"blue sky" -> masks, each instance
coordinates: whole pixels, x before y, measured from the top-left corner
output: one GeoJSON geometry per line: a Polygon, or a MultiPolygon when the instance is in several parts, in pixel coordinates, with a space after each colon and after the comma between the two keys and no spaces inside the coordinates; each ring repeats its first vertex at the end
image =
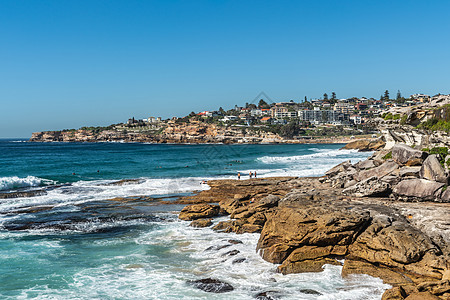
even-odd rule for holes
{"type": "Polygon", "coordinates": [[[450,93],[450,20],[448,16],[450,1],[213,1],[86,1],[41,1],[1,0],[0,8],[0,137],[28,137],[35,131],[105,125],[126,121],[129,117],[144,118],[150,116],[182,116],[194,111],[228,108],[251,101],[263,90],[275,101],[319,97],[334,90],[339,98],[355,96],[379,97],[387,88],[393,96],[398,89],[405,95],[418,92],[431,94],[450,93]]]}

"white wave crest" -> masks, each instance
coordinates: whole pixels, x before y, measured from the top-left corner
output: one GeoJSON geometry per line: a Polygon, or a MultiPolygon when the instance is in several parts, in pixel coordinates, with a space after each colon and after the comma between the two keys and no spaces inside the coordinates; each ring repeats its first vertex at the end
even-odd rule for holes
{"type": "Polygon", "coordinates": [[[8,190],[29,187],[35,187],[45,185],[52,183],[52,181],[45,179],[40,178],[33,176],[28,176],[24,178],[16,177],[18,176],[14,176],[10,177],[0,177],[0,190],[8,190]]]}
{"type": "Polygon", "coordinates": [[[257,159],[257,160],[267,164],[282,163],[287,163],[299,161],[309,160],[317,158],[333,158],[349,156],[356,157],[367,157],[368,155],[366,151],[360,155],[356,150],[326,150],[326,152],[322,149],[316,153],[300,155],[292,156],[264,156],[257,159]]]}

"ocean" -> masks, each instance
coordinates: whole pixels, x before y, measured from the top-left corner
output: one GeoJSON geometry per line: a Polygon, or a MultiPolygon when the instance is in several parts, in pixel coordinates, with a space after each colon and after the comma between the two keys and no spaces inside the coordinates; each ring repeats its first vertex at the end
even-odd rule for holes
{"type": "MultiPolygon", "coordinates": [[[[0,140],[0,193],[36,191],[43,192],[25,197],[0,199],[0,299],[254,299],[258,293],[267,292],[280,299],[379,299],[388,286],[379,279],[364,275],[356,275],[343,279],[340,275],[342,267],[326,265],[323,272],[285,275],[276,273],[276,265],[263,261],[256,251],[259,234],[217,233],[210,229],[196,229],[188,226],[189,222],[178,220],[177,213],[183,205],[157,205],[157,199],[171,200],[209,187],[201,181],[222,178],[236,178],[239,171],[242,179],[247,179],[249,171],[256,172],[258,177],[279,176],[319,176],[338,163],[349,159],[355,162],[366,158],[371,154],[339,149],[342,145],[318,144],[296,145],[185,145],[121,143],[30,143],[20,140],[0,140]],[[234,287],[233,291],[222,294],[207,293],[192,287],[187,281],[211,277],[227,282],[234,287]],[[223,257],[224,252],[239,250],[239,254],[231,258],[223,257]],[[229,245],[229,239],[237,239],[243,243],[229,245]],[[246,259],[241,263],[232,263],[235,258],[246,259]],[[128,180],[119,185],[114,183],[120,180],[128,180]]],[[[220,217],[215,223],[228,217],[220,217]]]]}

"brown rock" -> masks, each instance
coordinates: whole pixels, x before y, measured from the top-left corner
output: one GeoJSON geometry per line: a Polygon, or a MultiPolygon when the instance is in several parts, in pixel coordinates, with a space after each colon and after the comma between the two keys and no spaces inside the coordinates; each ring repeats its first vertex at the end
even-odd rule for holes
{"type": "Polygon", "coordinates": [[[337,260],[330,258],[324,257],[326,258],[320,258],[312,260],[307,260],[295,262],[285,261],[284,260],[283,264],[277,267],[277,272],[281,273],[285,275],[294,273],[315,272],[319,272],[323,271],[323,264],[342,265],[337,260]]]}
{"type": "Polygon", "coordinates": [[[197,228],[201,228],[208,227],[212,225],[212,223],[211,219],[196,219],[198,220],[193,220],[190,224],[190,226],[197,228]]]}
{"type": "Polygon", "coordinates": [[[407,297],[407,295],[403,288],[400,286],[396,287],[394,287],[388,290],[387,290],[383,293],[382,300],[404,300],[405,297],[407,297]]]}
{"type": "Polygon", "coordinates": [[[419,293],[414,293],[409,295],[409,296],[404,299],[406,300],[440,300],[440,298],[428,292],[417,292],[419,293]]]}
{"type": "Polygon", "coordinates": [[[356,149],[360,151],[373,151],[381,149],[385,146],[385,142],[381,139],[377,139],[375,140],[357,140],[349,143],[341,149],[356,149]]]}
{"type": "Polygon", "coordinates": [[[405,166],[421,166],[423,163],[423,159],[419,158],[412,158],[406,162],[405,166]]]}
{"type": "Polygon", "coordinates": [[[344,262],[344,265],[342,271],[342,276],[346,276],[352,274],[365,274],[383,279],[383,281],[392,285],[404,285],[411,284],[411,281],[400,273],[392,270],[388,268],[381,266],[376,266],[368,262],[359,260],[355,260],[347,258],[344,262]]]}
{"type": "Polygon", "coordinates": [[[195,204],[193,205],[189,205],[183,208],[180,213],[179,215],[179,219],[184,220],[194,220],[202,218],[210,218],[218,215],[219,211],[219,206],[215,205],[205,204],[195,204]]]}

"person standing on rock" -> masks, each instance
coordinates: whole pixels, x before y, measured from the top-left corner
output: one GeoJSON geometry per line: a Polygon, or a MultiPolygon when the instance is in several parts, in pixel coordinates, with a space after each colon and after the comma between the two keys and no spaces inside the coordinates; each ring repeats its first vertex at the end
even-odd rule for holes
{"type": "Polygon", "coordinates": [[[237,175],[238,179],[239,180],[240,180],[240,176],[241,176],[239,171],[237,175]]]}

